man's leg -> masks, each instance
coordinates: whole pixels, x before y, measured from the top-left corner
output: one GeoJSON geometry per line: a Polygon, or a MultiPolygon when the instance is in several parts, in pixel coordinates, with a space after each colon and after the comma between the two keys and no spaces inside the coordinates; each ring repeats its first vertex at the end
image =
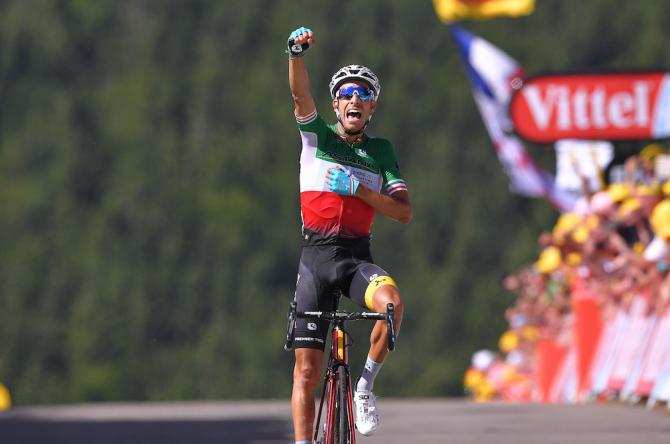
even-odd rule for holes
{"type": "Polygon", "coordinates": [[[293,379],[293,384],[291,404],[295,436],[295,441],[311,441],[314,427],[315,403],[315,396],[317,387],[320,379],[323,362],[324,352],[318,349],[302,348],[295,349],[295,363],[293,379]]]}
{"type": "MultiPolygon", "coordinates": [[[[404,308],[398,289],[393,285],[383,285],[374,292],[372,299],[373,310],[382,313],[386,313],[386,307],[388,303],[393,303],[395,310],[395,333],[398,334],[402,320],[404,308]]],[[[388,354],[387,341],[387,330],[386,321],[379,321],[375,323],[370,339],[371,344],[368,356],[375,362],[381,364],[388,354]]]]}
{"type": "MultiPolygon", "coordinates": [[[[374,379],[388,353],[387,342],[387,325],[385,321],[378,321],[374,326],[372,331],[370,340],[371,344],[366,363],[362,374],[357,385],[357,390],[361,390],[372,391],[374,379]]],[[[396,334],[399,332],[403,314],[403,305],[397,287],[390,285],[384,285],[376,290],[372,297],[372,307],[375,312],[386,312],[386,307],[389,302],[394,304],[396,316],[394,325],[396,334]]]]}
{"type": "MultiPolygon", "coordinates": [[[[354,399],[356,403],[356,422],[358,430],[363,434],[368,436],[374,434],[379,425],[380,417],[377,411],[375,397],[372,391],[374,380],[384,360],[388,354],[387,341],[387,328],[386,321],[377,321],[372,331],[370,339],[371,345],[363,372],[357,383],[354,399]]],[[[372,297],[371,305],[373,310],[377,312],[386,312],[386,305],[393,302],[396,316],[394,324],[396,335],[400,328],[404,308],[397,287],[393,285],[387,284],[376,289],[372,297]]]]}

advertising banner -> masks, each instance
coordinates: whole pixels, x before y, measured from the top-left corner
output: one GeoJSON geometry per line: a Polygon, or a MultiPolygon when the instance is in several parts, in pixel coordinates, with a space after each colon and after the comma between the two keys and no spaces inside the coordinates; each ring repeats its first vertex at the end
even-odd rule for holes
{"type": "Polygon", "coordinates": [[[638,140],[664,138],[670,136],[670,72],[633,72],[629,73],[572,74],[543,75],[527,78],[513,96],[510,103],[510,116],[517,132],[522,138],[539,143],[551,143],[563,139],[611,140],[638,140]]]}

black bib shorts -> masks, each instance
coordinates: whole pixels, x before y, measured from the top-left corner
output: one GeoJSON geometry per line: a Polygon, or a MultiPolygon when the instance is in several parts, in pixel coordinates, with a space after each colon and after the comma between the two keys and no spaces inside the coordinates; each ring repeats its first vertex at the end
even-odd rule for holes
{"type": "MultiPolygon", "coordinates": [[[[370,238],[341,238],[323,237],[317,233],[305,230],[296,286],[295,299],[298,311],[331,311],[335,309],[336,294],[340,291],[363,308],[372,309],[371,297],[377,286],[388,284],[396,286],[386,271],[374,263],[370,251],[370,238]]],[[[329,326],[329,321],[317,321],[298,318],[296,322],[295,341],[295,348],[311,348],[324,350],[329,326]]]]}

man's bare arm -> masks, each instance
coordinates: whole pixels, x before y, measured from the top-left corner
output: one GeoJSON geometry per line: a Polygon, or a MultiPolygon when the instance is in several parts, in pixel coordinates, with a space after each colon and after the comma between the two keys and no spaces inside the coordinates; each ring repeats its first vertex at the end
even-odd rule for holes
{"type": "MultiPolygon", "coordinates": [[[[306,116],[313,113],[316,109],[315,103],[310,91],[309,79],[303,55],[299,57],[290,57],[288,62],[289,66],[289,85],[294,103],[296,116],[306,116]]],[[[306,43],[312,46],[316,43],[314,35],[311,31],[307,30],[309,32],[304,32],[295,37],[295,44],[302,44],[306,43]]]]}
{"type": "Polygon", "coordinates": [[[370,189],[362,185],[357,188],[355,196],[368,204],[384,215],[388,217],[404,224],[408,224],[412,217],[412,207],[410,202],[409,193],[406,191],[398,191],[390,196],[384,195],[370,189]]]}

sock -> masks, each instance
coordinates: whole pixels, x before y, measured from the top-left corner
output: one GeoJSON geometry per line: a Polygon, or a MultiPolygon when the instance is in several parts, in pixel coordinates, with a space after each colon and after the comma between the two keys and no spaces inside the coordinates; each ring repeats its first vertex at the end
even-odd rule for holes
{"type": "Polygon", "coordinates": [[[312,442],[313,441],[309,441],[305,440],[306,441],[295,441],[295,444],[311,444],[312,442]]]}
{"type": "Polygon", "coordinates": [[[368,356],[365,364],[364,369],[358,381],[356,390],[359,391],[363,390],[368,391],[372,391],[375,377],[376,377],[383,363],[378,363],[373,360],[368,356]]]}

